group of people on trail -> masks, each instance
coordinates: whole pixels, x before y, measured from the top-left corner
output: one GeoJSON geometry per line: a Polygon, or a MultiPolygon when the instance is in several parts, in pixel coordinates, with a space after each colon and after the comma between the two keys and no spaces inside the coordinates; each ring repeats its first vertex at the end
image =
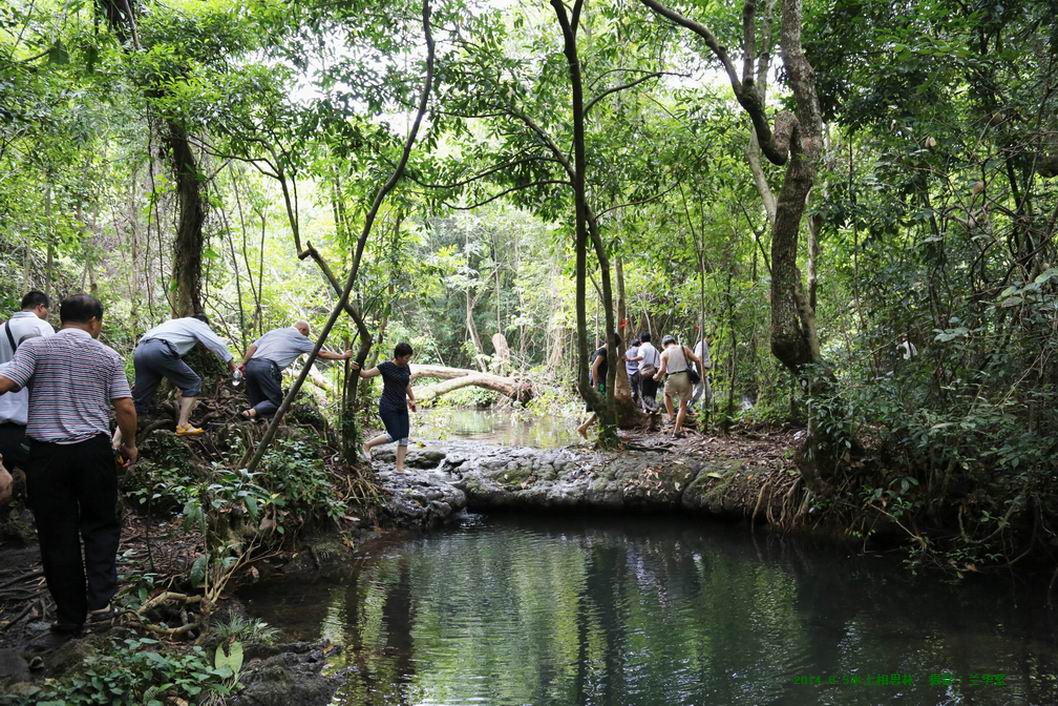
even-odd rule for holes
{"type": "MultiPolygon", "coordinates": [[[[122,356],[99,341],[104,311],[99,299],[82,293],[64,298],[59,307],[60,330],[56,332],[47,320],[51,303],[44,293],[32,290],[21,299],[21,309],[0,326],[0,506],[10,498],[14,469],[25,472],[28,504],[36,523],[45,580],[56,605],[56,622],[35,647],[52,647],[92,626],[108,624],[113,616],[111,601],[117,591],[116,557],[120,533],[117,469],[137,462],[137,416],[151,410],[161,379],[168,379],[180,392],[175,433],[184,438],[206,433],[190,419],[202,391],[202,379],[184,359],[198,343],[225,362],[235,379],[245,375],[249,406],[241,415],[248,420],[273,416],[282,401],[282,372],[301,355],[315,350],[307,321],[266,332],[249,347],[238,365],[224,340],[211,329],[206,315],[175,318],[147,331],[139,340],[133,355],[135,385],[129,385],[122,356]],[[112,434],[111,411],[117,421],[112,434]]],[[[409,439],[409,409],[416,410],[410,372],[411,345],[400,343],[391,360],[365,370],[353,361],[350,365],[362,379],[381,375],[384,383],[379,410],[386,432],[365,443],[364,454],[385,443],[397,442],[396,469],[402,472],[409,439]]],[[[320,350],[317,356],[329,360],[348,360],[353,353],[320,350]]]]}
{"type": "MultiPolygon", "coordinates": [[[[134,352],[135,379],[134,396],[137,413],[144,414],[151,410],[158,385],[163,378],[168,379],[181,393],[176,430],[176,436],[199,436],[205,431],[191,424],[190,417],[201,391],[202,380],[183,358],[199,343],[226,363],[235,381],[245,380],[249,407],[240,413],[247,420],[268,418],[276,413],[283,400],[283,372],[301,356],[312,352],[317,345],[309,338],[310,327],[307,321],[299,320],[291,326],[270,330],[251,344],[238,365],[225,342],[210,328],[207,316],[200,314],[168,321],[143,334],[134,352]]],[[[407,451],[410,423],[407,410],[416,408],[410,384],[411,345],[402,343],[397,346],[393,360],[363,371],[355,361],[349,365],[362,379],[382,375],[384,384],[378,412],[388,433],[369,440],[363,447],[364,456],[370,458],[373,447],[397,441],[396,470],[402,472],[407,451]]],[[[343,361],[352,358],[352,351],[334,352],[321,348],[316,356],[325,360],[343,361]]],[[[116,448],[120,443],[120,430],[113,441],[116,448]]]]}
{"type": "MultiPolygon", "coordinates": [[[[658,410],[657,393],[659,384],[663,384],[664,403],[668,418],[673,424],[673,435],[678,436],[682,434],[689,404],[700,400],[704,394],[707,403],[711,401],[712,394],[707,372],[711,367],[708,344],[703,336],[692,350],[682,344],[672,335],[663,336],[661,352],[653,345],[651,332],[644,332],[630,342],[629,348],[624,351],[619,334],[612,334],[614,347],[622,358],[634,402],[644,413],[655,414],[658,410]]],[[[592,387],[605,396],[608,367],[607,347],[602,345],[593,353],[589,376],[592,387]]],[[[585,436],[596,417],[589,402],[588,411],[593,413],[577,428],[580,435],[585,436]]]]}

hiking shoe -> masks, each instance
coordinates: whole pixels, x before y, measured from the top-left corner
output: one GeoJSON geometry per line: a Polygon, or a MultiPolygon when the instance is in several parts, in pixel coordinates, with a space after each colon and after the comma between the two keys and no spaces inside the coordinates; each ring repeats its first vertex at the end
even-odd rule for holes
{"type": "Polygon", "coordinates": [[[83,625],[67,623],[57,622],[49,625],[49,632],[55,634],[62,634],[75,636],[79,636],[83,629],[83,625]]]}
{"type": "Polygon", "coordinates": [[[175,432],[176,436],[181,437],[196,437],[205,433],[204,429],[196,427],[191,424],[185,425],[178,425],[175,432]]]}
{"type": "Polygon", "coordinates": [[[26,652],[31,653],[38,653],[49,652],[56,649],[71,640],[81,637],[83,633],[82,626],[62,623],[55,623],[50,626],[48,630],[30,641],[26,646],[26,652]]]}
{"type": "Polygon", "coordinates": [[[116,613],[111,604],[108,603],[104,608],[89,611],[87,616],[86,625],[86,629],[93,632],[101,632],[107,630],[112,626],[116,613]]]}

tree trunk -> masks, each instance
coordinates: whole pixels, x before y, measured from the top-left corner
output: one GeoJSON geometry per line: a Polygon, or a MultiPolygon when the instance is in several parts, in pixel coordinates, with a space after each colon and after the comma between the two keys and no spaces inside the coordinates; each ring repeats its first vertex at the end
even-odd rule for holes
{"type": "Polygon", "coordinates": [[[204,201],[200,189],[200,176],[197,164],[185,131],[176,121],[166,121],[168,151],[175,177],[179,212],[178,223],[174,241],[173,270],[173,279],[175,287],[174,314],[178,316],[186,316],[202,311],[202,255],[204,248],[203,226],[206,214],[204,201]]]}
{"type": "Polygon", "coordinates": [[[586,186],[586,149],[584,99],[582,78],[576,40],[583,0],[576,0],[570,14],[561,0],[551,0],[563,33],[564,51],[570,76],[574,158],[572,179],[575,203],[577,324],[578,364],[578,386],[584,399],[591,403],[602,426],[601,443],[608,444],[615,440],[616,417],[614,407],[614,384],[618,360],[612,334],[615,330],[609,263],[599,230],[598,223],[588,206],[586,186]],[[589,358],[586,307],[587,248],[590,237],[600,266],[606,325],[605,345],[607,349],[608,365],[606,392],[605,398],[591,385],[588,375],[589,358]]]}
{"type": "MultiPolygon", "coordinates": [[[[632,390],[625,367],[624,350],[617,350],[617,367],[614,385],[614,401],[618,427],[627,428],[642,422],[642,413],[632,396],[632,390]]],[[[631,326],[627,317],[627,306],[622,259],[618,256],[615,260],[615,268],[617,283],[617,313],[618,327],[622,337],[622,343],[627,346],[632,337],[631,326]]]]}
{"type": "Polygon", "coordinates": [[[532,387],[529,380],[515,377],[500,376],[468,369],[429,365],[411,365],[411,377],[413,381],[422,378],[435,378],[445,381],[416,389],[416,398],[424,402],[460,388],[473,385],[498,392],[516,401],[527,402],[532,396],[532,387]]]}
{"type": "MultiPolygon", "coordinates": [[[[784,70],[794,99],[794,115],[779,113],[771,124],[767,117],[764,84],[770,58],[766,36],[764,53],[758,59],[755,47],[755,0],[745,0],[743,7],[743,67],[741,79],[726,49],[706,27],[653,0],[640,0],[652,11],[697,34],[722,63],[736,97],[751,119],[757,144],[770,162],[786,166],[783,183],[776,200],[771,253],[771,349],[777,359],[798,378],[804,391],[813,394],[830,387],[833,378],[823,369],[814,308],[804,290],[802,276],[797,264],[799,234],[807,199],[815,180],[822,147],[823,128],[813,69],[804,53],[801,42],[802,0],[785,0],[781,13],[780,44],[784,70]],[[813,375],[813,368],[823,373],[813,375]],[[757,76],[753,71],[756,60],[757,76]]],[[[809,427],[809,448],[813,468],[801,468],[810,487],[818,480],[815,466],[832,471],[844,445],[837,438],[842,432],[826,431],[814,424],[809,427]]],[[[757,187],[767,187],[762,171],[753,169],[757,187]]],[[[763,24],[770,27],[770,2],[763,24]]],[[[767,207],[766,190],[761,191],[767,207]]]]}
{"type": "Polygon", "coordinates": [[[477,295],[472,296],[469,288],[465,294],[466,296],[465,301],[466,305],[465,310],[466,328],[475,352],[474,361],[481,371],[485,371],[484,355],[485,356],[483,345],[474,318],[474,309],[477,302],[477,295]]]}

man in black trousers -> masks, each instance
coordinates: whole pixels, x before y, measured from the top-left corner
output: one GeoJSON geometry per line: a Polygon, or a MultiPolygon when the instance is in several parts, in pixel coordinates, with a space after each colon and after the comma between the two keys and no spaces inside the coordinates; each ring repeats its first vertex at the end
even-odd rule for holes
{"type": "Polygon", "coordinates": [[[51,626],[52,636],[37,646],[50,646],[81,633],[86,622],[104,621],[111,616],[110,602],[117,591],[116,557],[121,526],[117,510],[117,470],[110,442],[109,411],[113,405],[124,442],[120,450],[129,463],[136,461],[136,413],[121,357],[112,349],[97,341],[104,309],[96,298],[81,294],[63,299],[60,308],[61,330],[52,336],[30,339],[21,344],[11,362],[0,374],[0,394],[25,388],[30,390],[26,435],[30,443],[27,471],[28,502],[35,518],[46,584],[57,606],[57,622],[51,626]]]}

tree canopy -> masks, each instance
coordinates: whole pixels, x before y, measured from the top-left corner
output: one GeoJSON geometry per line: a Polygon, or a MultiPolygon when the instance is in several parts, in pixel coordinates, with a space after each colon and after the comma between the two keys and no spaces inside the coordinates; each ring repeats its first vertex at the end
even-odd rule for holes
{"type": "Polygon", "coordinates": [[[267,328],[304,317],[323,329],[347,280],[352,293],[330,336],[370,357],[409,339],[426,362],[492,371],[504,364],[594,401],[607,429],[624,422],[618,347],[610,343],[610,383],[603,398],[587,381],[589,356],[613,331],[628,340],[641,331],[710,341],[717,398],[706,424],[799,423],[808,429],[804,477],[818,495],[875,505],[899,518],[958,514],[970,545],[991,547],[1017,523],[1043,542],[1058,501],[1053,475],[1058,402],[1058,264],[1058,19],[1048,1],[888,3],[836,0],[724,3],[593,0],[487,1],[147,0],[17,0],[0,10],[0,303],[10,312],[25,289],[95,292],[108,305],[107,339],[126,352],[145,329],[170,315],[207,311],[233,343],[243,346],[267,328]],[[512,355],[506,364],[493,345],[494,333],[505,336],[512,355]],[[420,127],[409,143],[419,100],[426,100],[420,127]],[[437,46],[427,49],[425,15],[437,46]],[[897,348],[906,335],[917,355],[897,348]]]}

